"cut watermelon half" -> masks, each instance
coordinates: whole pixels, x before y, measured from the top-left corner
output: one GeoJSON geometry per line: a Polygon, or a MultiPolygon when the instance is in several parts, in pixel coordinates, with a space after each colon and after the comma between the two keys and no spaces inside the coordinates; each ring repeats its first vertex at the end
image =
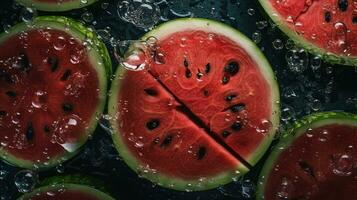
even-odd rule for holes
{"type": "Polygon", "coordinates": [[[218,22],[205,19],[190,19],[173,20],[158,27],[144,36],[144,40],[155,36],[160,53],[164,55],[164,62],[158,62],[154,59],[149,61],[151,66],[148,70],[140,71],[125,71],[121,65],[112,84],[109,112],[113,118],[111,122],[113,130],[113,139],[118,151],[128,165],[139,174],[160,185],[178,190],[207,190],[227,183],[247,172],[250,166],[255,165],[269,146],[279,122],[279,93],[277,83],[271,68],[265,57],[253,43],[238,31],[218,22]]]}
{"type": "Polygon", "coordinates": [[[333,63],[348,65],[357,66],[357,14],[356,10],[357,6],[356,2],[348,0],[313,0],[309,1],[299,0],[259,0],[264,9],[273,20],[281,29],[285,33],[298,44],[309,50],[313,53],[320,55],[326,60],[333,63]]]}
{"type": "Polygon", "coordinates": [[[67,11],[69,10],[81,8],[89,5],[99,0],[17,0],[15,1],[19,3],[22,5],[29,7],[33,7],[39,10],[44,11],[58,12],[63,11],[67,11]]]}
{"type": "Polygon", "coordinates": [[[42,182],[40,187],[31,192],[21,196],[18,200],[64,200],[115,200],[111,196],[107,194],[103,186],[98,186],[97,180],[90,177],[79,175],[68,175],[63,177],[52,177],[47,179],[42,182]]]}
{"type": "Polygon", "coordinates": [[[96,37],[93,33],[79,23],[64,17],[52,16],[36,18],[31,27],[24,23],[12,27],[9,33],[5,33],[0,36],[0,152],[1,158],[16,166],[27,168],[47,168],[62,162],[73,156],[89,137],[96,127],[97,123],[96,117],[102,113],[105,105],[107,86],[107,74],[110,74],[111,63],[105,46],[96,37]]]}
{"type": "Polygon", "coordinates": [[[357,115],[342,113],[327,112],[314,114],[303,119],[297,122],[292,129],[285,134],[280,142],[274,149],[263,169],[260,177],[257,199],[273,200],[284,199],[290,199],[333,200],[338,199],[345,200],[354,199],[357,195],[356,187],[357,183],[357,152],[356,148],[357,144],[357,115]]]}

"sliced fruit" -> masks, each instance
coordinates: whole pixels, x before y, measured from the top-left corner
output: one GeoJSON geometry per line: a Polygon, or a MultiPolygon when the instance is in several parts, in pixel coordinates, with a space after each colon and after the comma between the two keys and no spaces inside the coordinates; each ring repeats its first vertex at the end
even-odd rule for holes
{"type": "Polygon", "coordinates": [[[355,147],[357,146],[357,115],[342,113],[327,112],[314,114],[306,117],[296,123],[291,130],[286,133],[278,144],[274,149],[263,169],[260,177],[257,199],[271,200],[290,199],[332,200],[339,199],[343,200],[354,199],[357,195],[356,187],[357,183],[357,151],[355,147]]]}
{"type": "Polygon", "coordinates": [[[283,31],[298,44],[304,47],[314,53],[322,56],[328,61],[341,64],[357,66],[357,21],[356,2],[347,0],[322,0],[318,1],[290,0],[260,0],[260,3],[268,14],[281,29],[283,31]]]}
{"type": "Polygon", "coordinates": [[[110,196],[101,190],[103,186],[97,187],[92,184],[99,184],[92,181],[97,181],[92,178],[84,176],[78,175],[70,175],[63,177],[52,177],[46,180],[41,184],[42,186],[29,193],[22,196],[17,200],[50,200],[48,199],[55,200],[79,200],[77,199],[86,200],[115,200],[110,196]],[[46,185],[43,184],[46,183],[46,185]]]}
{"type": "Polygon", "coordinates": [[[113,137],[118,151],[130,167],[141,175],[160,185],[178,190],[205,190],[225,184],[245,173],[250,165],[254,165],[266,151],[274,135],[279,119],[279,91],[270,66],[258,48],[249,40],[239,32],[221,23],[204,19],[179,19],[164,24],[145,35],[143,40],[157,38],[156,49],[153,55],[163,54],[159,63],[156,58],[148,60],[150,68],[143,71],[126,71],[120,66],[112,86],[109,107],[109,112],[112,117],[113,137]]]}
{"type": "Polygon", "coordinates": [[[14,0],[17,2],[25,6],[29,7],[33,7],[39,10],[46,11],[56,12],[65,11],[81,8],[89,5],[99,0],[14,0]]]}
{"type": "Polygon", "coordinates": [[[44,168],[53,166],[66,160],[75,155],[77,151],[85,142],[95,129],[97,124],[96,116],[101,114],[105,105],[107,86],[107,76],[110,72],[111,65],[107,51],[104,45],[98,40],[94,34],[80,24],[64,17],[40,17],[35,19],[31,28],[23,23],[15,26],[7,33],[0,35],[0,139],[1,143],[0,152],[1,158],[16,166],[27,168],[44,168]]]}

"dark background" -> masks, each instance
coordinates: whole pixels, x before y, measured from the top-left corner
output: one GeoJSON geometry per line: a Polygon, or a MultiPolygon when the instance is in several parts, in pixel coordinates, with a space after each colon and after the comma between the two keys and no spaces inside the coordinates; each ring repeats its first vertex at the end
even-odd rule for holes
{"type": "MultiPolygon", "coordinates": [[[[333,66],[322,62],[320,66],[316,66],[318,62],[313,56],[303,53],[297,55],[305,60],[305,65],[297,72],[287,61],[285,57],[291,53],[289,40],[272,24],[261,9],[257,0],[167,0],[168,4],[156,0],[166,19],[173,19],[178,17],[169,10],[171,9],[180,13],[192,12],[194,17],[201,17],[219,20],[236,28],[251,38],[254,32],[261,32],[261,40],[258,44],[271,63],[280,85],[282,102],[282,125],[281,130],[285,130],[285,125],[304,115],[317,111],[343,110],[357,114],[357,67],[333,66]],[[281,40],[285,46],[282,50],[274,48],[272,43],[277,39],[281,40]],[[254,9],[254,14],[252,10],[248,15],[248,9],[254,9]]],[[[40,180],[50,176],[62,174],[83,173],[105,180],[108,187],[113,190],[114,196],[119,199],[150,200],[161,200],[176,199],[180,200],[231,199],[253,199],[256,185],[260,170],[268,153],[255,168],[240,180],[214,190],[202,192],[178,192],[153,185],[148,181],[140,178],[127,167],[124,162],[120,160],[114,148],[109,134],[99,126],[96,131],[95,136],[88,142],[77,156],[58,167],[47,171],[39,172],[40,180]]],[[[73,11],[54,14],[67,16],[80,20],[83,13],[88,12],[93,14],[94,20],[85,24],[99,30],[109,27],[111,35],[115,40],[127,40],[138,39],[146,31],[129,23],[125,22],[119,18],[116,10],[118,1],[114,0],[104,0],[86,8],[73,11]],[[109,3],[108,9],[103,9],[103,3],[109,3]]],[[[0,161],[0,170],[5,173],[0,178],[0,200],[14,199],[20,195],[17,191],[14,182],[14,175],[22,169],[11,166],[0,161]]],[[[13,1],[7,0],[2,0],[0,4],[0,22],[1,28],[21,22],[20,15],[22,7],[14,5],[13,1]]],[[[107,46],[112,56],[114,70],[118,64],[113,55],[113,48],[107,40],[107,46]]],[[[51,15],[51,13],[38,11],[38,15],[51,15]]]]}

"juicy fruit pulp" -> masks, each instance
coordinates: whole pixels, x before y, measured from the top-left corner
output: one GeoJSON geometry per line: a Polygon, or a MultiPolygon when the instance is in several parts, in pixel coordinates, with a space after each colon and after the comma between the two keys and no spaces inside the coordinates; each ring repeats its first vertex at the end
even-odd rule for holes
{"type": "Polygon", "coordinates": [[[32,164],[53,166],[55,161],[61,162],[76,151],[83,144],[94,129],[93,120],[95,116],[103,107],[102,99],[103,85],[103,74],[98,74],[97,67],[89,57],[86,48],[77,37],[54,27],[49,28],[37,28],[11,32],[8,37],[0,41],[0,139],[2,146],[2,157],[12,163],[23,167],[32,168],[32,164]],[[81,102],[85,99],[85,104],[81,102]]]}
{"type": "Polygon", "coordinates": [[[266,177],[266,181],[264,191],[264,199],[268,200],[279,199],[324,199],[328,200],[341,199],[354,199],[357,195],[356,187],[357,183],[356,177],[357,173],[357,151],[355,147],[357,144],[357,117],[353,118],[347,118],[345,119],[355,121],[352,123],[348,123],[341,121],[334,120],[332,115],[332,120],[320,125],[316,125],[298,134],[299,136],[295,139],[277,155],[278,157],[273,161],[274,163],[269,169],[269,173],[266,177]]]}
{"type": "Polygon", "coordinates": [[[356,14],[357,2],[350,0],[314,0],[310,1],[298,0],[260,0],[267,12],[271,15],[273,19],[277,18],[283,24],[278,24],[286,27],[282,29],[289,34],[289,36],[295,37],[293,33],[291,34],[288,32],[296,32],[298,35],[297,41],[303,43],[309,43],[319,48],[318,53],[331,53],[339,56],[348,57],[357,57],[357,12],[356,14]]]}
{"type": "MultiPolygon", "coordinates": [[[[269,65],[259,66],[245,49],[230,38],[228,34],[241,34],[225,26],[211,21],[199,19],[186,19],[176,21],[179,28],[175,31],[174,22],[167,23],[158,28],[158,32],[168,34],[158,38],[157,49],[153,54],[164,54],[163,60],[159,62],[154,57],[148,70],[136,72],[119,70],[112,90],[114,98],[111,99],[109,110],[116,120],[112,124],[116,132],[113,137],[119,151],[129,165],[144,176],[164,186],[176,189],[201,190],[212,188],[230,182],[232,178],[238,176],[247,171],[247,166],[255,164],[273,136],[276,117],[272,103],[278,90],[269,84],[275,80],[271,73],[268,81],[259,67],[269,67],[269,65]],[[184,23],[186,27],[199,23],[194,29],[185,31],[184,26],[180,27],[178,23],[184,23]],[[210,26],[214,29],[228,30],[227,34],[210,32],[210,26]],[[165,25],[170,32],[165,31],[165,25]]],[[[148,36],[156,36],[155,31],[148,33],[148,36]]]]}

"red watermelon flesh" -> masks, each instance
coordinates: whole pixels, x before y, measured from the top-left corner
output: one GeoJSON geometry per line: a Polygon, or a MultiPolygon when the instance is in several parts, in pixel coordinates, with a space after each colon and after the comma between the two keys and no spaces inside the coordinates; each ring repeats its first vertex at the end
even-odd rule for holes
{"type": "Polygon", "coordinates": [[[357,11],[356,13],[357,3],[351,0],[269,0],[270,3],[275,10],[281,17],[286,22],[290,29],[294,30],[306,40],[321,48],[338,55],[357,56],[357,11]]]}
{"type": "Polygon", "coordinates": [[[159,50],[165,54],[165,64],[159,64],[153,63],[151,70],[154,75],[159,78],[166,87],[196,116],[201,119],[207,129],[236,153],[249,162],[250,157],[259,146],[271,127],[270,117],[272,112],[271,103],[271,93],[269,84],[264,78],[257,65],[245,51],[245,50],[235,44],[226,37],[200,31],[191,32],[180,32],[158,42],[159,50]]]}
{"type": "Polygon", "coordinates": [[[313,129],[300,136],[288,147],[280,154],[273,167],[267,179],[264,195],[266,200],[291,199],[333,200],[338,199],[354,199],[357,195],[356,187],[357,183],[357,151],[355,147],[357,146],[357,128],[353,126],[338,124],[332,124],[313,129]]]}
{"type": "Polygon", "coordinates": [[[53,29],[36,29],[12,36],[0,44],[0,139],[6,151],[17,158],[28,161],[41,163],[62,155],[67,151],[72,151],[74,147],[69,145],[81,144],[88,136],[83,134],[92,118],[99,101],[97,88],[99,87],[98,75],[86,55],[86,50],[82,43],[71,37],[68,33],[53,29]]]}
{"type": "Polygon", "coordinates": [[[221,172],[236,169],[240,162],[237,160],[205,133],[204,129],[199,127],[184,114],[182,112],[181,106],[172,95],[167,92],[151,74],[145,71],[135,72],[127,71],[124,77],[121,81],[120,95],[118,99],[119,112],[118,119],[119,125],[124,142],[128,147],[133,156],[140,160],[144,168],[148,168],[167,175],[189,180],[196,179],[221,173],[221,172]]]}

